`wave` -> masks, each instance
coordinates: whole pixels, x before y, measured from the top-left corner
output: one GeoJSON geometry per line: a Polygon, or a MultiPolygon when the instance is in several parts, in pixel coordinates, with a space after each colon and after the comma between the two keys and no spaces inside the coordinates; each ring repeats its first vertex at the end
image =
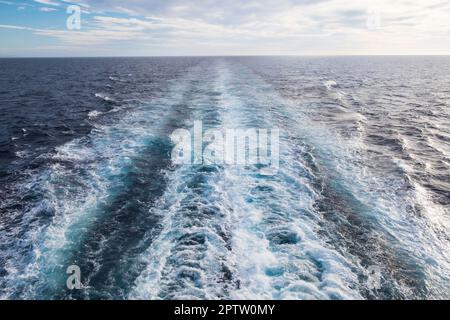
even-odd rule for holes
{"type": "Polygon", "coordinates": [[[115,102],[115,100],[107,95],[103,93],[95,93],[95,97],[96,97],[107,102],[115,102]]]}
{"type": "Polygon", "coordinates": [[[103,114],[103,112],[95,110],[91,111],[88,114],[89,119],[92,119],[97,117],[103,114]]]}
{"type": "Polygon", "coordinates": [[[337,87],[338,86],[336,82],[333,80],[328,80],[324,82],[324,85],[327,90],[332,90],[332,89],[337,87]]]}

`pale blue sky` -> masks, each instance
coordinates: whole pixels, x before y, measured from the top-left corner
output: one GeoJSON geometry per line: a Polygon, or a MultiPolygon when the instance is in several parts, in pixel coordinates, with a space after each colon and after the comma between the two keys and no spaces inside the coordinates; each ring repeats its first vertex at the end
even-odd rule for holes
{"type": "Polygon", "coordinates": [[[362,0],[240,0],[219,1],[215,0],[170,0],[166,1],[144,0],[86,0],[74,1],[52,0],[0,0],[0,56],[135,56],[158,55],[259,55],[283,54],[302,55],[378,54],[450,54],[450,0],[382,0],[376,1],[362,0]],[[78,4],[81,9],[81,30],[68,30],[66,26],[67,8],[70,4],[78,4]]]}

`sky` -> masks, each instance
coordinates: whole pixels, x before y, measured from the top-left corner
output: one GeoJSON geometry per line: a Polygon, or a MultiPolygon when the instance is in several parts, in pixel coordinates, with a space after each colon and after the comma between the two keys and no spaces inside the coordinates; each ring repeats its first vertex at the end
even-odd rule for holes
{"type": "Polygon", "coordinates": [[[58,0],[0,0],[0,57],[135,56],[225,55],[410,55],[435,54],[450,55],[450,0],[239,0],[91,0],[70,1],[58,0]]]}

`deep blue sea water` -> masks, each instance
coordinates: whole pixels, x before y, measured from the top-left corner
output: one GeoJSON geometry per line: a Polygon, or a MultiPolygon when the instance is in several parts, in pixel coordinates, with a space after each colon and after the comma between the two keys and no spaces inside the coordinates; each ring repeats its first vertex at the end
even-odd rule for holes
{"type": "Polygon", "coordinates": [[[450,299],[450,57],[195,57],[174,58],[0,59],[0,299],[431,299],[450,299]],[[176,166],[171,159],[173,145],[169,135],[177,128],[190,128],[200,119],[205,128],[280,128],[280,170],[273,176],[260,175],[257,167],[244,171],[225,165],[176,166]],[[66,268],[72,264],[80,267],[83,286],[79,291],[66,289],[66,268]],[[372,285],[375,269],[378,285],[372,285]]]}

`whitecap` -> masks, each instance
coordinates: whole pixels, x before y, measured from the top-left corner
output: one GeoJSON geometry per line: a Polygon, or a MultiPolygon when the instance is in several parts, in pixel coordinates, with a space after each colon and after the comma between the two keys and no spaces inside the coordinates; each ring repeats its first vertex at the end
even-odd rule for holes
{"type": "Polygon", "coordinates": [[[102,114],[103,114],[103,112],[95,110],[91,111],[88,114],[89,119],[92,119],[97,117],[102,114]]]}
{"type": "Polygon", "coordinates": [[[327,90],[331,90],[333,88],[337,87],[337,83],[333,80],[328,80],[323,83],[327,90]]]}
{"type": "Polygon", "coordinates": [[[107,95],[103,93],[95,93],[95,97],[96,97],[103,100],[107,102],[114,102],[115,100],[111,98],[107,95]]]}

